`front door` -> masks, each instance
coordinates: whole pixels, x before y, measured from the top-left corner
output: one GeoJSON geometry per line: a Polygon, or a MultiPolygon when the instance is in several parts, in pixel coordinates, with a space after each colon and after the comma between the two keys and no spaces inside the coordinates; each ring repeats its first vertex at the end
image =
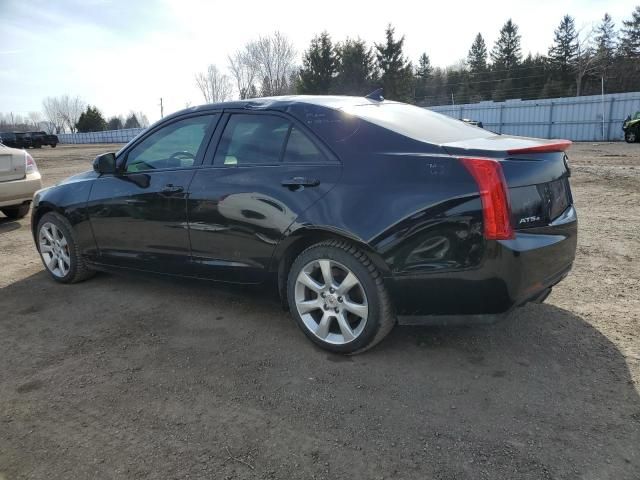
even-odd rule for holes
{"type": "Polygon", "coordinates": [[[199,169],[192,181],[188,203],[192,256],[196,275],[218,280],[243,283],[254,283],[263,280],[275,248],[285,232],[301,213],[327,193],[336,183],[341,173],[341,165],[326,148],[304,127],[277,113],[231,113],[222,133],[212,166],[199,169]]]}
{"type": "Polygon", "coordinates": [[[103,175],[96,180],[91,192],[88,205],[89,214],[99,253],[97,261],[106,264],[169,273],[186,273],[188,269],[190,250],[186,208],[188,187],[201,161],[218,116],[210,114],[182,118],[159,127],[134,144],[125,152],[118,157],[118,173],[111,175],[103,175]]]}

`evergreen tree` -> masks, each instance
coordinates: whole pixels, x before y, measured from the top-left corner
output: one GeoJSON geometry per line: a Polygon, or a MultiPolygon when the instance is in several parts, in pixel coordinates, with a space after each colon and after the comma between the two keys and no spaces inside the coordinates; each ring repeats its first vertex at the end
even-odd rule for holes
{"type": "Polygon", "coordinates": [[[473,73],[481,73],[487,71],[487,48],[484,39],[480,33],[478,33],[468,53],[467,59],[467,63],[472,74],[473,73]]]}
{"type": "Polygon", "coordinates": [[[376,69],[374,56],[370,48],[368,48],[365,41],[360,39],[353,40],[349,39],[337,45],[336,49],[337,67],[337,74],[334,80],[333,93],[352,95],[366,95],[372,90],[376,79],[376,69]]]}
{"type": "Polygon", "coordinates": [[[422,79],[427,80],[432,73],[433,69],[429,57],[426,53],[422,53],[422,54],[419,58],[418,62],[418,66],[416,70],[416,76],[422,79]]]}
{"type": "Polygon", "coordinates": [[[596,35],[595,39],[596,47],[596,53],[600,74],[606,76],[614,61],[616,46],[616,33],[614,23],[608,13],[605,14],[601,22],[596,29],[596,35]]]}
{"type": "Polygon", "coordinates": [[[75,126],[78,132],[92,132],[105,130],[106,122],[100,111],[95,107],[88,105],[86,111],[81,114],[75,126]]]}
{"type": "Polygon", "coordinates": [[[521,47],[520,43],[521,37],[518,32],[519,28],[510,18],[503,26],[500,31],[500,35],[493,48],[491,55],[494,69],[502,71],[507,70],[509,74],[521,61],[521,47]]]}
{"type": "Polygon", "coordinates": [[[624,26],[621,30],[620,49],[622,55],[633,58],[637,58],[640,57],[640,4],[635,9],[630,20],[624,20],[623,23],[624,26]]]}
{"type": "Polygon", "coordinates": [[[124,127],[125,129],[136,128],[140,128],[140,123],[135,113],[131,113],[127,118],[125,122],[124,127]]]}
{"type": "Polygon", "coordinates": [[[571,72],[575,66],[576,59],[578,51],[578,35],[575,28],[575,21],[571,16],[565,15],[557,28],[554,32],[554,43],[549,50],[549,59],[551,64],[559,74],[560,80],[568,83],[571,72]]]}
{"type": "Polygon", "coordinates": [[[415,73],[415,101],[418,103],[423,103],[428,95],[429,87],[429,81],[433,71],[428,55],[424,52],[419,58],[417,67],[415,73]]]}
{"type": "Polygon", "coordinates": [[[375,44],[377,65],[381,73],[381,82],[384,89],[384,94],[385,98],[402,101],[411,101],[413,96],[412,88],[413,78],[411,63],[406,60],[403,54],[404,35],[398,40],[393,39],[395,30],[389,23],[385,31],[386,41],[380,44],[375,44]]]}
{"type": "Polygon", "coordinates": [[[123,124],[122,120],[118,117],[117,116],[113,116],[107,121],[106,128],[108,130],[118,130],[123,128],[123,124]]]}
{"type": "Polygon", "coordinates": [[[303,67],[299,70],[298,92],[305,94],[328,94],[329,92],[336,68],[336,57],[330,36],[326,31],[312,39],[310,47],[304,54],[303,63],[303,67]]]}

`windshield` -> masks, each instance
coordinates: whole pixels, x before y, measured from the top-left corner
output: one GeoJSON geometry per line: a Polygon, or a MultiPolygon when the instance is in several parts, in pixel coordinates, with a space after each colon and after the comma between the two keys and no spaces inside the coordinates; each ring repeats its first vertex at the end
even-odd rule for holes
{"type": "Polygon", "coordinates": [[[386,102],[345,106],[344,111],[370,122],[416,140],[437,144],[447,143],[475,138],[487,138],[497,135],[484,129],[467,124],[459,120],[419,107],[400,103],[386,102]]]}

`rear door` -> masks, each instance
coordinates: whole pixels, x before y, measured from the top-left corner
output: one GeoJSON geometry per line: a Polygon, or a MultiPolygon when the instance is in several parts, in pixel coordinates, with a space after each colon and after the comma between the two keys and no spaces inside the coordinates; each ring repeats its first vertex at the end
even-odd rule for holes
{"type": "Polygon", "coordinates": [[[168,273],[187,273],[190,265],[189,259],[190,251],[186,209],[188,188],[196,170],[200,167],[207,145],[219,115],[215,114],[206,114],[179,118],[154,130],[141,138],[118,158],[119,172],[112,175],[103,175],[95,181],[89,198],[88,207],[92,227],[99,250],[99,262],[111,265],[168,273]]]}
{"type": "Polygon", "coordinates": [[[254,283],[263,280],[274,250],[286,230],[302,212],[325,195],[337,182],[341,173],[341,165],[334,155],[304,126],[279,113],[257,112],[232,112],[223,119],[226,124],[221,134],[212,165],[197,172],[191,185],[188,204],[191,243],[195,275],[225,281],[244,283],[254,283]]]}
{"type": "Polygon", "coordinates": [[[19,180],[24,178],[26,173],[26,165],[25,152],[17,150],[13,150],[8,148],[0,147],[0,182],[19,180]]]}

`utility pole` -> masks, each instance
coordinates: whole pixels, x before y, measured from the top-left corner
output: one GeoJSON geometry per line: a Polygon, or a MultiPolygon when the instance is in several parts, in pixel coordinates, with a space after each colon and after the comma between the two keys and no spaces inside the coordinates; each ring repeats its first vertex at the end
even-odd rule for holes
{"type": "Polygon", "coordinates": [[[604,78],[605,77],[601,76],[601,87],[602,119],[602,133],[603,141],[605,141],[605,109],[604,88],[604,78]]]}
{"type": "Polygon", "coordinates": [[[163,118],[163,99],[164,98],[160,97],[160,102],[159,104],[161,112],[161,118],[163,118]]]}

